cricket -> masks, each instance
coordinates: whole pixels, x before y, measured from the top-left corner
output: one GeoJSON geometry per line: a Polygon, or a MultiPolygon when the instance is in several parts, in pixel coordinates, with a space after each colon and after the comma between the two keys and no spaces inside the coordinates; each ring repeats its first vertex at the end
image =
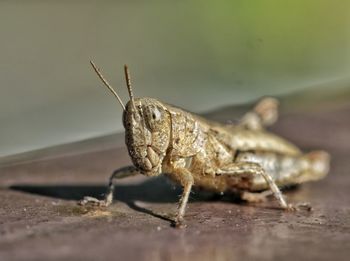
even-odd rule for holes
{"type": "Polygon", "coordinates": [[[135,98],[133,92],[128,67],[124,65],[126,84],[130,100],[125,104],[117,93],[111,86],[102,74],[99,68],[91,61],[91,65],[104,84],[118,100],[123,110],[123,125],[125,129],[125,142],[133,165],[123,167],[114,171],[110,178],[107,192],[104,201],[91,197],[86,197],[78,204],[106,207],[112,203],[114,195],[114,180],[140,174],[151,177],[163,174],[182,186],[183,190],[179,203],[174,223],[177,228],[185,226],[184,219],[190,193],[193,187],[220,194],[234,194],[248,202],[262,202],[270,195],[274,196],[283,210],[296,210],[302,207],[309,207],[307,203],[299,203],[293,204],[287,203],[281,191],[285,187],[321,179],[327,175],[329,171],[330,157],[328,153],[321,150],[304,153],[295,145],[265,129],[275,123],[278,117],[278,101],[274,98],[267,97],[262,99],[235,124],[226,124],[212,121],[149,97],[135,98]]]}

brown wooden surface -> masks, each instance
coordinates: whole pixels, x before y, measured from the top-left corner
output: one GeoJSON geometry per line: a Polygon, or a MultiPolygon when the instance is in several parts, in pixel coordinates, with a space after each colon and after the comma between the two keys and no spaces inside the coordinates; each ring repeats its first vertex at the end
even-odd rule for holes
{"type": "MultiPolygon", "coordinates": [[[[120,181],[117,186],[117,201],[107,211],[89,211],[76,205],[76,201],[86,195],[99,196],[104,193],[107,179],[112,170],[129,163],[129,158],[119,136],[113,145],[106,146],[105,140],[98,139],[89,142],[88,146],[76,144],[64,147],[60,150],[45,150],[23,163],[6,161],[0,169],[0,260],[52,260],[57,259],[112,260],[261,260],[349,260],[350,250],[350,162],[349,158],[350,144],[350,105],[345,106],[283,114],[274,131],[288,138],[306,150],[317,149],[327,149],[332,155],[331,172],[327,178],[318,182],[306,184],[297,189],[286,192],[289,202],[310,202],[314,208],[312,212],[301,211],[296,213],[289,213],[277,210],[275,200],[259,205],[248,205],[225,198],[217,199],[210,195],[197,192],[193,194],[186,216],[188,228],[181,230],[171,228],[169,220],[175,211],[180,190],[164,178],[147,179],[141,176],[120,181]]],[[[226,109],[209,115],[213,118],[228,119],[232,117],[231,109],[226,109]]]]}

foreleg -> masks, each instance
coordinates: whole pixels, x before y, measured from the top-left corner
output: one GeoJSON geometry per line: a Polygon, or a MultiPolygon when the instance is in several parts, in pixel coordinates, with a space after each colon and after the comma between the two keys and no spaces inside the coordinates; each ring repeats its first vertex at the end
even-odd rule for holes
{"type": "Polygon", "coordinates": [[[109,179],[109,183],[106,195],[104,200],[99,200],[95,198],[87,196],[83,197],[85,198],[79,202],[79,205],[88,205],[88,204],[100,206],[108,206],[112,203],[113,199],[115,185],[114,184],[114,180],[116,179],[120,179],[124,178],[138,174],[138,173],[137,169],[133,166],[128,166],[115,170],[109,179]]]}

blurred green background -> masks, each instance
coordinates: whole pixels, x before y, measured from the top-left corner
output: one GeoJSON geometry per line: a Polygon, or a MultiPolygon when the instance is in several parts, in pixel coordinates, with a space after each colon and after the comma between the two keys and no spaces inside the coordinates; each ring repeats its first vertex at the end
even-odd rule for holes
{"type": "Polygon", "coordinates": [[[284,95],[312,87],[316,96],[320,88],[336,89],[349,87],[350,55],[350,0],[308,0],[281,1],[276,0],[238,1],[167,1],[163,0],[143,1],[49,1],[0,1],[0,89],[0,156],[4,156],[103,135],[122,130],[120,106],[101,84],[91,69],[89,63],[90,58],[95,61],[126,102],[127,98],[122,68],[126,62],[130,67],[135,96],[152,96],[195,112],[202,112],[223,106],[247,102],[264,95],[284,95]]]}

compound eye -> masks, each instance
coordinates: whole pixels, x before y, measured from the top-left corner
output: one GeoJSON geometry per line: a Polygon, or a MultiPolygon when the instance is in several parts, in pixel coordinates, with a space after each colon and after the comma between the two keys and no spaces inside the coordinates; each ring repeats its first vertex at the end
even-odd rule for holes
{"type": "Polygon", "coordinates": [[[156,107],[151,106],[153,107],[147,107],[147,115],[146,119],[147,125],[148,126],[150,130],[155,130],[160,122],[162,117],[162,114],[160,110],[156,107]]]}
{"type": "Polygon", "coordinates": [[[161,118],[161,113],[157,108],[153,108],[151,111],[151,116],[154,121],[159,121],[161,118]]]}

